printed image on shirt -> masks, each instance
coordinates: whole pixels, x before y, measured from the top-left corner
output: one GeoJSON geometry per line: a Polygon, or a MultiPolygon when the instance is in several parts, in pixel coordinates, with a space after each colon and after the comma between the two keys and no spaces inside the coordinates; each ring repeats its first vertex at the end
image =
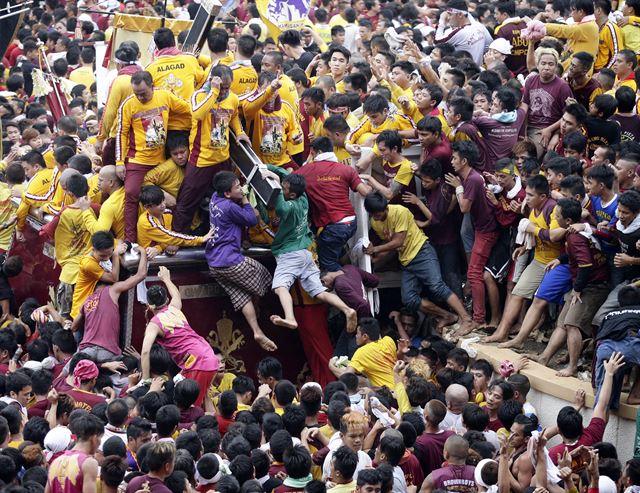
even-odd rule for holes
{"type": "Polygon", "coordinates": [[[260,145],[260,152],[264,154],[279,155],[283,152],[283,147],[284,123],[282,118],[262,115],[263,135],[260,145]]]}
{"type": "Polygon", "coordinates": [[[159,114],[157,115],[142,116],[141,121],[144,132],[146,148],[151,149],[164,146],[166,139],[166,130],[164,126],[164,122],[162,116],[159,114]]]}
{"type": "Polygon", "coordinates": [[[541,114],[548,115],[552,110],[554,100],[553,96],[543,89],[532,89],[530,92],[530,98],[531,104],[530,109],[531,113],[541,114]]]}
{"type": "Polygon", "coordinates": [[[231,117],[231,112],[223,109],[213,110],[211,116],[211,124],[210,145],[214,148],[226,148],[229,144],[228,136],[229,124],[231,117]]]}
{"type": "Polygon", "coordinates": [[[169,91],[174,94],[178,95],[184,84],[182,80],[178,78],[171,72],[166,79],[160,84],[162,88],[169,91]]]}

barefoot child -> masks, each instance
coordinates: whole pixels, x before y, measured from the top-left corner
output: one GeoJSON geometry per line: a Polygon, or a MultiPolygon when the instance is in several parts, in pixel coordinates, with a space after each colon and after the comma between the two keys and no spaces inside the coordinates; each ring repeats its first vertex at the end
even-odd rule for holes
{"type": "Polygon", "coordinates": [[[271,277],[267,269],[254,259],[242,255],[242,234],[243,228],[257,225],[256,213],[243,193],[239,180],[233,172],[219,170],[214,179],[214,192],[209,207],[210,223],[215,232],[213,238],[207,243],[205,252],[211,274],[228,294],[235,309],[241,311],[253,332],[255,341],[265,350],[273,351],[278,348],[264,333],[258,323],[255,307],[252,298],[264,296],[269,288],[271,277]]]}
{"type": "Polygon", "coordinates": [[[264,174],[269,174],[276,179],[280,179],[280,174],[285,175],[281,181],[282,189],[276,200],[275,211],[280,220],[280,226],[272,244],[272,251],[277,263],[272,288],[278,296],[284,310],[284,318],[273,314],[271,321],[276,325],[296,330],[298,325],[294,315],[292,296],[289,291],[294,282],[299,279],[302,287],[310,296],[335,307],[344,313],[347,319],[347,331],[352,332],[356,329],[357,317],[355,310],[349,307],[337,296],[328,292],[321,282],[319,269],[314,262],[311,253],[308,249],[312,242],[312,237],[308,225],[308,200],[305,193],[306,181],[305,176],[288,173],[271,165],[264,174]]]}

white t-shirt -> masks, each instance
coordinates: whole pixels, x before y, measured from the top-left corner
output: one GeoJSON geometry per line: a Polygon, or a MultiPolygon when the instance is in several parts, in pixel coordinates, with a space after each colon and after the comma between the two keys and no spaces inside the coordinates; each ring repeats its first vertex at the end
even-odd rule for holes
{"type": "Polygon", "coordinates": [[[465,433],[466,429],[462,423],[462,414],[455,414],[448,410],[447,411],[446,416],[439,426],[440,430],[452,430],[461,435],[465,433]]]}

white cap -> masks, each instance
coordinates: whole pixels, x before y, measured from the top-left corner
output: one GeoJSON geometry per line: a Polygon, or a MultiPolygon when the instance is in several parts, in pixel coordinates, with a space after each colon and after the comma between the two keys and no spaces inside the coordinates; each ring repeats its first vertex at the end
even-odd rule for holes
{"type": "Polygon", "coordinates": [[[507,40],[503,38],[497,38],[489,45],[489,49],[493,49],[505,55],[510,55],[511,53],[512,47],[511,43],[507,40]]]}

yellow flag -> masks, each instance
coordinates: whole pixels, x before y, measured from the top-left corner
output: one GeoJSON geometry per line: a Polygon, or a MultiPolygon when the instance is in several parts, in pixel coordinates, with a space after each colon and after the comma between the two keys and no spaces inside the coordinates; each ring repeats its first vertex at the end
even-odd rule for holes
{"type": "Polygon", "coordinates": [[[256,0],[256,6],[261,18],[269,29],[270,35],[276,42],[281,32],[291,29],[299,30],[305,25],[310,7],[310,0],[256,0]]]}

